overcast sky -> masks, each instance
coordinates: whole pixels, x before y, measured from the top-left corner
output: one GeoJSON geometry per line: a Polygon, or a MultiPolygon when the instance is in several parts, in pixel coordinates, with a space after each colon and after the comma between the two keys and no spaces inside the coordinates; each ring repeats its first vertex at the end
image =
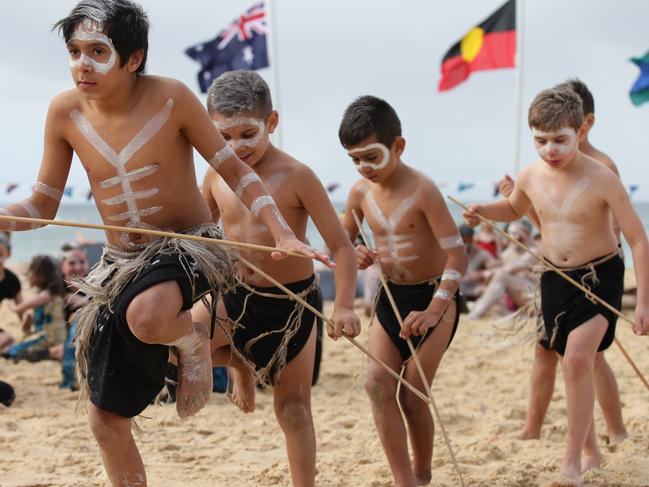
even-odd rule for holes
{"type": "MultiPolygon", "coordinates": [[[[492,182],[514,169],[515,77],[512,69],[474,73],[468,81],[441,95],[437,91],[440,61],[447,49],[472,27],[501,6],[503,0],[329,0],[321,3],[310,0],[275,0],[280,87],[280,109],[284,149],[313,168],[324,183],[342,183],[333,199],[341,200],[358,175],[338,143],[337,128],[346,105],[360,94],[371,94],[385,98],[399,112],[407,144],[403,160],[423,171],[452,193],[460,182],[478,183],[475,189],[462,194],[467,199],[483,198],[490,193],[492,182]]],[[[646,21],[649,16],[649,0],[525,0],[523,113],[537,92],[576,75],[588,84],[595,96],[597,121],[590,140],[616,160],[626,185],[640,184],[636,199],[649,199],[649,105],[633,108],[627,94],[639,71],[628,59],[649,51],[646,21]]],[[[50,26],[73,8],[74,0],[1,0],[4,23],[0,35],[0,200],[22,198],[35,179],[42,154],[43,125],[49,99],[72,86],[65,46],[50,26]],[[21,188],[6,198],[3,188],[7,182],[20,182],[21,188]]],[[[184,54],[185,47],[214,37],[225,25],[255,2],[251,0],[142,0],[151,22],[148,73],[178,78],[198,93],[196,78],[198,65],[184,54]]],[[[69,181],[77,192],[85,192],[89,186],[78,161],[74,161],[69,181]]],[[[521,142],[523,166],[536,157],[526,125],[521,142]]],[[[207,164],[197,158],[197,172],[201,178],[207,164]]],[[[269,69],[260,72],[273,85],[269,69]]]]}

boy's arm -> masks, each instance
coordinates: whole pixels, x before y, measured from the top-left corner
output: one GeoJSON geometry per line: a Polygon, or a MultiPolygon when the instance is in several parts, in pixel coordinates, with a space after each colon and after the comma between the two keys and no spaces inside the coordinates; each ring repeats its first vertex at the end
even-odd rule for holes
{"type": "Polygon", "coordinates": [[[201,189],[202,194],[207,204],[210,209],[212,216],[212,221],[216,223],[220,218],[220,210],[214,196],[212,188],[215,186],[216,183],[217,173],[209,168],[205,175],[201,189]]]}
{"type": "Polygon", "coordinates": [[[463,217],[468,226],[475,227],[482,222],[477,216],[478,214],[487,219],[495,221],[508,222],[519,219],[526,215],[532,207],[531,203],[524,190],[525,184],[527,177],[528,171],[524,170],[520,175],[518,183],[514,187],[509,197],[486,205],[471,205],[463,213],[463,217]]]}
{"type": "MultiPolygon", "coordinates": [[[[59,97],[51,102],[46,119],[44,134],[44,150],[37,181],[33,187],[31,196],[26,199],[0,209],[0,215],[46,219],[53,219],[57,212],[64,190],[72,160],[72,149],[63,135],[62,129],[67,123],[61,101],[59,97]]],[[[43,225],[36,225],[14,221],[2,220],[0,224],[0,230],[20,231],[33,229],[43,225]]]]}
{"type": "MultiPolygon", "coordinates": [[[[187,87],[178,82],[175,96],[178,100],[177,111],[180,121],[181,129],[189,141],[210,165],[224,180],[252,213],[257,218],[268,227],[279,248],[298,252],[308,257],[317,259],[331,267],[328,256],[320,252],[315,252],[308,246],[297,239],[277,208],[275,203],[254,171],[239,159],[231,148],[223,139],[201,103],[187,87]]],[[[271,257],[278,260],[287,256],[280,252],[272,252],[271,257]]]]}
{"type": "Polygon", "coordinates": [[[618,178],[611,175],[610,180],[606,185],[606,191],[602,192],[632,252],[637,284],[637,302],[635,312],[635,325],[634,330],[636,334],[643,335],[649,333],[649,243],[642,222],[632,205],[625,189],[618,178]]]}
{"type": "MultiPolygon", "coordinates": [[[[503,179],[499,184],[499,190],[502,195],[507,198],[511,195],[513,191],[515,186],[515,182],[509,175],[505,175],[503,179]]],[[[536,211],[532,206],[527,213],[528,219],[535,225],[537,229],[541,230],[540,220],[536,211]]]]}
{"type": "Polygon", "coordinates": [[[341,336],[343,332],[352,338],[360,333],[360,321],[353,311],[356,288],[356,279],[357,275],[354,249],[324,188],[314,173],[305,166],[303,170],[304,175],[299,179],[298,196],[306,211],[313,221],[332,254],[336,267],[334,274],[336,292],[334,308],[332,319],[334,326],[327,329],[330,337],[335,339],[341,336]]]}
{"type": "MultiPolygon", "coordinates": [[[[343,226],[348,235],[351,242],[355,242],[360,232],[353,215],[355,212],[361,222],[363,221],[364,215],[361,208],[361,204],[366,188],[364,181],[358,181],[352,188],[349,194],[346,209],[343,218],[343,226]]],[[[365,269],[373,264],[378,257],[378,253],[369,249],[365,241],[365,245],[361,244],[355,246],[356,258],[356,264],[359,269],[365,269]]]]}
{"type": "Polygon", "coordinates": [[[467,267],[468,261],[464,244],[460,235],[458,229],[449,212],[443,197],[435,185],[431,182],[427,182],[428,190],[423,192],[422,199],[420,204],[427,221],[442,249],[447,255],[447,259],[440,284],[426,310],[419,312],[411,312],[404,320],[403,327],[400,334],[404,339],[414,335],[422,335],[428,329],[436,326],[442,318],[448,306],[454,298],[467,267]]]}

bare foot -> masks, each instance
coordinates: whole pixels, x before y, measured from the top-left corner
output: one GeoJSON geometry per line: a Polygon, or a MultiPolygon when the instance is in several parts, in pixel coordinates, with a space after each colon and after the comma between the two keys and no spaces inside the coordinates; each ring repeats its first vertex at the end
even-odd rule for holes
{"type": "Polygon", "coordinates": [[[624,442],[628,437],[629,436],[627,431],[623,430],[622,432],[618,433],[609,433],[608,440],[608,442],[607,442],[609,446],[616,446],[624,442]]]}
{"type": "Polygon", "coordinates": [[[416,486],[420,486],[429,485],[431,481],[432,476],[429,472],[429,474],[425,476],[419,476],[415,475],[416,486]]]}
{"type": "Polygon", "coordinates": [[[515,438],[521,440],[538,440],[540,437],[540,432],[535,434],[534,432],[531,432],[525,429],[524,429],[516,435],[515,438]]]}
{"type": "Polygon", "coordinates": [[[240,368],[233,368],[233,387],[232,392],[227,395],[230,400],[245,413],[250,413],[254,411],[255,407],[255,385],[254,376],[251,370],[244,365],[240,368]]]}
{"type": "Polygon", "coordinates": [[[185,418],[195,414],[207,404],[212,392],[212,366],[209,335],[204,325],[194,322],[192,333],[178,340],[173,344],[178,352],[178,382],[176,398],[176,406],[178,417],[185,418]]]}
{"type": "Polygon", "coordinates": [[[555,480],[549,484],[549,487],[582,487],[582,479],[578,469],[573,468],[575,467],[566,467],[562,466],[559,477],[555,480]]]}
{"type": "Polygon", "coordinates": [[[602,464],[603,460],[602,456],[600,452],[596,452],[593,454],[584,454],[582,458],[582,473],[586,472],[586,471],[599,468],[602,464]]]}

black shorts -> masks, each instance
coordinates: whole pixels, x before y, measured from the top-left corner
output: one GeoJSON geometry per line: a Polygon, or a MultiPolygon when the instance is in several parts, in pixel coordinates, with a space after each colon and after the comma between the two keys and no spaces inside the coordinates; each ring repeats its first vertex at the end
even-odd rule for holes
{"type": "Polygon", "coordinates": [[[132,417],[138,415],[154,400],[165,384],[165,369],[168,359],[169,347],[165,345],[144,343],[134,336],[127,323],[126,310],[135,297],[150,288],[163,282],[176,281],[181,291],[183,301],[182,310],[188,310],[204,295],[212,290],[202,274],[193,266],[191,257],[177,253],[155,255],[143,268],[139,274],[126,285],[121,293],[110,306],[100,310],[96,326],[91,337],[87,360],[88,364],[88,384],[90,401],[96,406],[124,417],[132,417]],[[194,274],[194,289],[185,269],[193,267],[194,274]]]}
{"type": "MultiPolygon", "coordinates": [[[[603,306],[588,299],[585,293],[567,281],[554,271],[545,271],[541,278],[541,303],[546,336],[540,340],[540,345],[549,350],[554,350],[563,356],[565,352],[568,336],[572,331],[597,315],[602,315],[608,322],[608,328],[597,350],[601,351],[610,347],[614,340],[617,320],[617,315],[603,306]],[[551,342],[553,335],[555,339],[551,342]]],[[[622,259],[618,254],[607,260],[594,266],[597,275],[598,283],[587,277],[585,281],[592,292],[618,310],[621,309],[622,298],[624,287],[624,277],[625,267],[622,259]]],[[[580,284],[584,276],[590,272],[589,268],[570,270],[565,273],[580,284]]]]}
{"type": "MultiPolygon", "coordinates": [[[[247,360],[255,365],[256,371],[268,367],[270,361],[275,357],[284,337],[284,329],[292,316],[299,312],[302,305],[291,299],[278,298],[256,294],[243,286],[238,286],[234,290],[223,295],[223,301],[229,318],[237,323],[232,336],[232,340],[237,350],[247,360]],[[257,341],[250,342],[265,334],[265,336],[257,341]]],[[[292,361],[301,351],[308,341],[315,319],[314,313],[305,308],[295,333],[286,344],[285,359],[271,365],[267,380],[273,383],[282,366],[292,361]]],[[[293,292],[299,295],[313,285],[316,276],[312,276],[308,279],[284,285],[293,292]]],[[[285,292],[276,287],[268,287],[248,286],[257,292],[285,297],[285,292]]],[[[316,287],[305,296],[304,300],[317,309],[319,292],[316,287]]],[[[285,352],[280,350],[280,356],[285,352]]]]}
{"type": "MultiPolygon", "coordinates": [[[[411,311],[424,311],[430,304],[437,287],[434,281],[416,284],[400,284],[388,281],[389,288],[393,296],[402,319],[405,320],[411,311]]],[[[390,303],[384,288],[381,289],[376,306],[376,315],[380,323],[399,352],[403,361],[409,360],[411,353],[406,340],[402,339],[399,335],[401,329],[397,318],[390,303]]],[[[455,295],[454,300],[456,304],[456,313],[452,333],[447,348],[454,338],[459,322],[459,312],[460,294],[458,289],[455,295]]],[[[422,336],[411,336],[411,341],[416,348],[432,334],[436,328],[431,328],[422,336]]]]}

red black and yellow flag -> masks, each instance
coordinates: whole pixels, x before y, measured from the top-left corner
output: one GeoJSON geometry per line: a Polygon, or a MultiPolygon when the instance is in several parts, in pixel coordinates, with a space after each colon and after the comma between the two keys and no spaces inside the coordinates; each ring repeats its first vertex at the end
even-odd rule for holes
{"type": "Polygon", "coordinates": [[[477,71],[511,67],[515,67],[516,41],[516,0],[509,0],[487,19],[471,30],[444,55],[441,67],[442,77],[439,83],[439,92],[449,90],[469,77],[473,71],[477,71]]]}

